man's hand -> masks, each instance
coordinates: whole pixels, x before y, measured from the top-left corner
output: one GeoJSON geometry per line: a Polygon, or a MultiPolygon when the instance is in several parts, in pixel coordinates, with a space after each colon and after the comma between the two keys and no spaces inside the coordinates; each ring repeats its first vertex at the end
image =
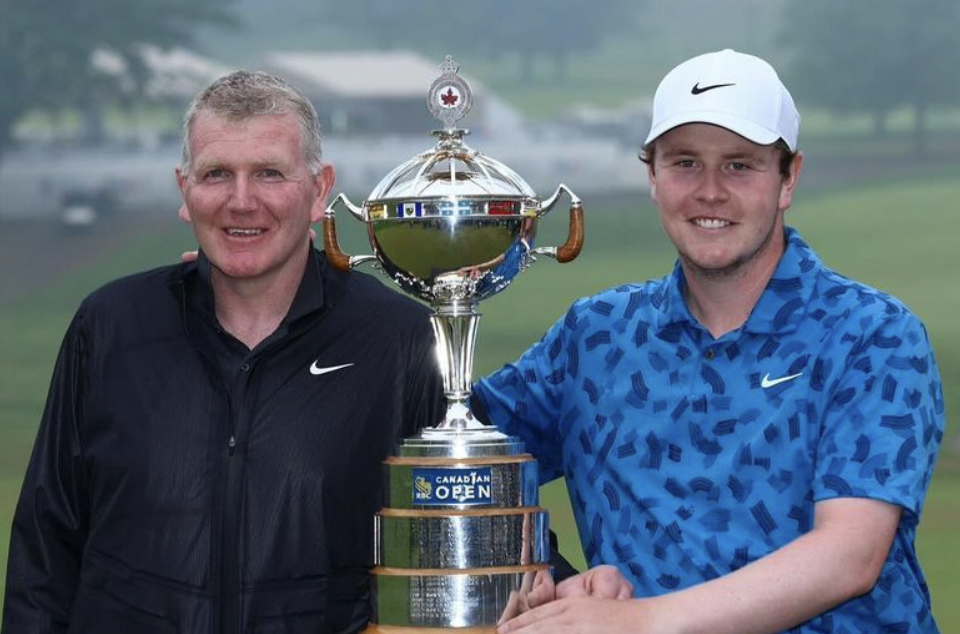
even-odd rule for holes
{"type": "Polygon", "coordinates": [[[605,599],[614,599],[619,600],[630,599],[633,595],[633,586],[620,572],[616,567],[608,565],[600,565],[565,580],[556,587],[556,599],[584,596],[605,599]]]}
{"type": "Polygon", "coordinates": [[[555,597],[555,585],[551,574],[546,571],[538,571],[533,578],[531,584],[529,575],[524,579],[524,583],[518,591],[511,592],[507,605],[498,622],[500,624],[527,612],[532,609],[553,601],[555,597]]]}
{"type": "Polygon", "coordinates": [[[636,625],[634,614],[636,608],[623,609],[633,603],[624,600],[632,598],[633,586],[614,566],[602,565],[565,580],[555,587],[549,575],[538,576],[530,592],[511,597],[510,608],[500,621],[499,634],[518,631],[524,633],[549,632],[554,633],[635,631],[636,625]],[[611,604],[621,604],[615,609],[611,608],[611,604]]]}
{"type": "Polygon", "coordinates": [[[620,609],[632,603],[624,600],[632,598],[633,586],[614,566],[602,565],[565,580],[554,589],[552,579],[548,574],[538,575],[531,591],[511,596],[510,606],[499,623],[498,634],[515,631],[524,633],[549,632],[553,633],[634,631],[636,626],[634,614],[636,608],[620,609]],[[611,604],[621,604],[615,609],[611,609],[611,604]]]}
{"type": "Polygon", "coordinates": [[[641,602],[634,600],[601,599],[583,596],[578,596],[554,601],[529,611],[499,626],[496,634],[591,634],[595,633],[614,634],[636,634],[642,631],[656,631],[655,629],[643,630],[644,619],[641,613],[641,602]]]}
{"type": "Polygon", "coordinates": [[[551,574],[547,571],[538,571],[535,577],[532,588],[527,596],[527,603],[530,609],[540,606],[553,601],[556,597],[556,587],[551,574]]]}

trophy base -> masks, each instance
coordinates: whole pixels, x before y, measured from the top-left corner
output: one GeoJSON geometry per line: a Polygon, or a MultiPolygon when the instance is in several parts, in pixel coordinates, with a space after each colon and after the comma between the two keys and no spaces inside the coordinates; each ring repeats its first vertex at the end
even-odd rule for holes
{"type": "Polygon", "coordinates": [[[548,512],[538,505],[537,465],[532,456],[524,452],[522,442],[491,427],[466,430],[424,429],[419,436],[403,440],[395,455],[384,460],[384,506],[375,517],[375,566],[371,571],[373,617],[369,632],[397,633],[434,632],[493,633],[498,622],[512,617],[534,585],[537,575],[549,570],[548,512]]]}

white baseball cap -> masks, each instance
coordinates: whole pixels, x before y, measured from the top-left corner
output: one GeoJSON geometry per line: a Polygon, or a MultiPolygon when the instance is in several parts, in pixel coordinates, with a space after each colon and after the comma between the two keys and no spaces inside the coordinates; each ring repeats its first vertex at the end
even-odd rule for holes
{"type": "Polygon", "coordinates": [[[684,124],[698,122],[720,126],[761,145],[769,145],[782,138],[792,151],[796,151],[800,119],[792,97],[771,65],[757,57],[728,49],[701,55],[682,63],[667,74],[656,90],[653,105],[652,127],[643,145],[648,144],[669,130],[684,124]]]}

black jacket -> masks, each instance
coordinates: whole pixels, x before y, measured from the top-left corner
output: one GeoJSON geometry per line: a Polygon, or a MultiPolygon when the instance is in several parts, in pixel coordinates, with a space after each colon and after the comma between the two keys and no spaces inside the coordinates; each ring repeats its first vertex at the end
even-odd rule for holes
{"type": "Polygon", "coordinates": [[[217,331],[211,292],[196,263],[153,270],[110,283],[84,300],[65,337],[13,523],[2,634],[61,632],[116,633],[311,633],[360,631],[367,620],[373,517],[381,502],[381,462],[399,438],[441,418],[442,395],[427,310],[360,273],[337,273],[314,251],[289,316],[274,335],[248,353],[234,372],[224,365],[224,333],[217,331]]]}

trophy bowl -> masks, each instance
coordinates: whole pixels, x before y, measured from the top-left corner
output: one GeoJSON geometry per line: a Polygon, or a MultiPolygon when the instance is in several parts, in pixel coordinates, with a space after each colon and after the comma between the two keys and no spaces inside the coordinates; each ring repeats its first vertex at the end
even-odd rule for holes
{"type": "Polygon", "coordinates": [[[404,439],[384,464],[385,506],[376,514],[373,580],[373,618],[369,632],[448,631],[490,632],[521,605],[537,574],[545,574],[549,567],[548,513],[539,506],[536,460],[524,451],[522,442],[474,419],[466,405],[469,398],[480,301],[505,289],[517,274],[542,255],[564,263],[577,258],[584,240],[583,208],[580,200],[562,183],[550,197],[542,201],[515,171],[465,144],[466,130],[454,127],[472,104],[472,94],[449,55],[428,94],[427,106],[444,125],[433,148],[413,157],[387,174],[359,208],[340,193],[327,208],[323,228],[326,257],[333,267],[346,271],[366,262],[372,262],[404,291],[430,304],[447,407],[443,421],[429,421],[418,436],[404,439]],[[538,220],[549,212],[565,192],[571,201],[567,242],[560,247],[534,247],[538,220]],[[337,235],[336,208],[342,205],[364,224],[374,254],[350,256],[342,251],[337,235]]]}
{"type": "Polygon", "coordinates": [[[583,244],[582,204],[562,183],[552,197],[542,202],[525,181],[505,165],[468,147],[463,141],[466,130],[453,129],[435,132],[440,139],[434,150],[420,154],[390,172],[372,192],[362,208],[356,207],[341,193],[327,210],[325,229],[326,249],[333,265],[347,269],[374,258],[385,273],[405,291],[436,306],[454,303],[475,303],[503,290],[534,255],[541,254],[566,262],[575,258],[583,244]],[[561,192],[567,192],[572,200],[570,237],[563,247],[532,248],[538,219],[552,209],[561,192]],[[375,256],[346,256],[339,248],[336,236],[335,207],[341,203],[365,224],[375,256]]]}

